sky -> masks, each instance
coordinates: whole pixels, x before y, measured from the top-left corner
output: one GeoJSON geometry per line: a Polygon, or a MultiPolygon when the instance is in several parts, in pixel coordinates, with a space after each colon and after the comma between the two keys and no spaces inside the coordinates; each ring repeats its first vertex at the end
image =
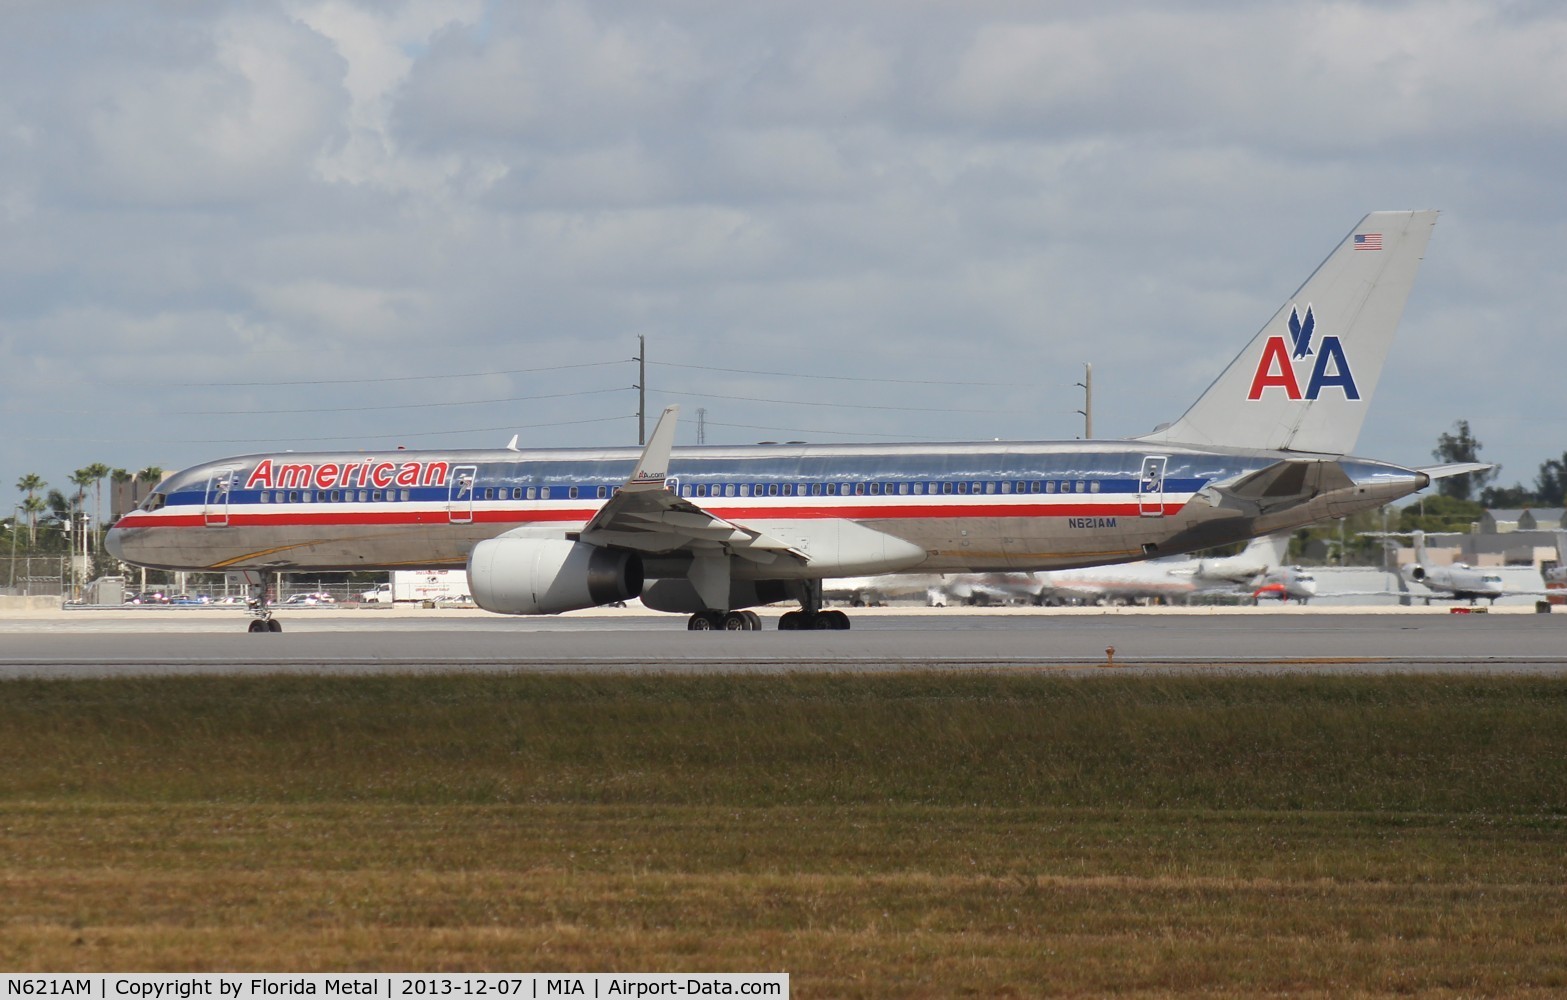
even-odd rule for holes
{"type": "Polygon", "coordinates": [[[1567,213],[1567,6],[1550,2],[1392,2],[783,0],[634,2],[6,0],[0,14],[0,501],[27,472],[60,486],[82,465],[167,469],[261,451],[417,448],[635,445],[638,337],[646,337],[648,410],[681,404],[680,444],[705,442],[1068,439],[1082,435],[1083,364],[1093,364],[1095,436],[1130,437],[1179,416],[1366,211],[1436,207],[1442,213],[1356,452],[1408,465],[1429,464],[1438,436],[1466,418],[1504,483],[1531,483],[1541,462],[1567,451],[1561,329],[1567,213]]]}

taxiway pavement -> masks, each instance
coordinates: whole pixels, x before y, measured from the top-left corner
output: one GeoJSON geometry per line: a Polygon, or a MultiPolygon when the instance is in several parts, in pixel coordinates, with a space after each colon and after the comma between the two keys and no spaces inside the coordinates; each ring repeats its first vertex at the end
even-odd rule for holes
{"type": "Polygon", "coordinates": [[[744,672],[1023,669],[1094,672],[1167,670],[1542,673],[1567,675],[1567,614],[1448,614],[1445,609],[1409,608],[1387,613],[1295,613],[1250,609],[1189,613],[1133,608],[1110,613],[924,611],[857,612],[848,632],[775,632],[715,633],[688,633],[682,617],[629,612],[518,619],[449,609],[420,613],[312,609],[286,615],[282,634],[248,634],[242,612],[211,610],[67,611],[0,619],[0,678],[197,674],[530,671],[744,672]]]}

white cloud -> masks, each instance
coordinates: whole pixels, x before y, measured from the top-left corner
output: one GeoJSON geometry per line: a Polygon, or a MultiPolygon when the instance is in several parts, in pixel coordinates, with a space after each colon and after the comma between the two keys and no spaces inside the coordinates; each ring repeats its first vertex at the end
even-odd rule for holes
{"type": "MultiPolygon", "coordinates": [[[[1556,6],[1482,3],[1021,3],[762,2],[737,5],[290,0],[240,6],[141,2],[27,6],[9,17],[0,54],[0,381],[10,413],[51,406],[54,379],[75,379],[107,411],[221,406],[226,395],[278,408],[266,428],[281,444],[320,433],[320,418],[292,417],[323,395],[311,387],[209,389],[196,403],[150,385],[187,369],[209,384],[512,369],[629,357],[644,332],[654,357],[684,363],[916,381],[1031,382],[1035,388],[827,383],[660,368],[653,388],[951,410],[926,414],[712,401],[710,421],[938,437],[1074,435],[1081,362],[1094,361],[1104,432],[1132,434],[1176,415],[1366,209],[1431,206],[1445,210],[1365,438],[1388,458],[1421,460],[1450,420],[1469,415],[1489,452],[1522,476],[1563,447],[1562,428],[1519,418],[1520,402],[1559,396],[1552,366],[1528,363],[1553,336],[1564,279],[1552,269],[1567,228],[1558,193],[1567,113],[1567,14],[1556,6]],[[1011,415],[970,414],[977,394],[1011,415]]],[[[23,433],[0,440],[0,474],[105,462],[192,461],[223,451],[179,421],[143,423],[112,442],[89,417],[72,417],[81,455],[23,433]]],[[[485,382],[522,395],[542,379],[584,390],[630,383],[629,367],[485,382]]],[[[437,415],[447,427],[486,426],[538,412],[505,405],[437,415]]],[[[389,433],[389,415],[343,413],[330,421],[344,435],[389,433]]],[[[554,444],[626,439],[612,426],[561,427],[554,444]]],[[[346,406],[400,390],[343,384],[330,392],[346,406]]],[[[461,398],[463,383],[419,385],[422,396],[461,398]]],[[[592,413],[629,411],[629,399],[591,397],[592,413]]]]}

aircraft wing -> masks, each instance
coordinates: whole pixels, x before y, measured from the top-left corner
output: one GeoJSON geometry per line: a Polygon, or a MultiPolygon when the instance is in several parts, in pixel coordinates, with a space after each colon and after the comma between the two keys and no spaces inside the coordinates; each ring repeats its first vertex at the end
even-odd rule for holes
{"type": "Polygon", "coordinates": [[[710,513],[666,488],[665,484],[678,416],[679,406],[670,406],[664,410],[633,472],[583,529],[579,540],[589,544],[656,553],[690,550],[722,551],[760,563],[770,563],[781,557],[808,561],[805,553],[785,542],[710,513]]]}

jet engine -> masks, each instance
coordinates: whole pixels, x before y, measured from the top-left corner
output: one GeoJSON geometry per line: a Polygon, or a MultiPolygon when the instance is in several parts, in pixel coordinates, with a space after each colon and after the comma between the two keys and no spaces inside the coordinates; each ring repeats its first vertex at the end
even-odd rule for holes
{"type": "Polygon", "coordinates": [[[467,569],[470,592],[479,607],[492,612],[517,615],[562,613],[639,597],[643,584],[642,559],[634,552],[613,550],[561,539],[510,538],[505,536],[479,542],[471,553],[467,569]]]}
{"type": "MultiPolygon", "coordinates": [[[[693,613],[710,610],[689,580],[681,578],[666,578],[653,581],[641,596],[644,606],[657,611],[685,613],[693,613]]],[[[790,599],[792,592],[787,582],[774,580],[733,581],[730,586],[728,606],[720,610],[731,610],[764,605],[790,599]]]]}

